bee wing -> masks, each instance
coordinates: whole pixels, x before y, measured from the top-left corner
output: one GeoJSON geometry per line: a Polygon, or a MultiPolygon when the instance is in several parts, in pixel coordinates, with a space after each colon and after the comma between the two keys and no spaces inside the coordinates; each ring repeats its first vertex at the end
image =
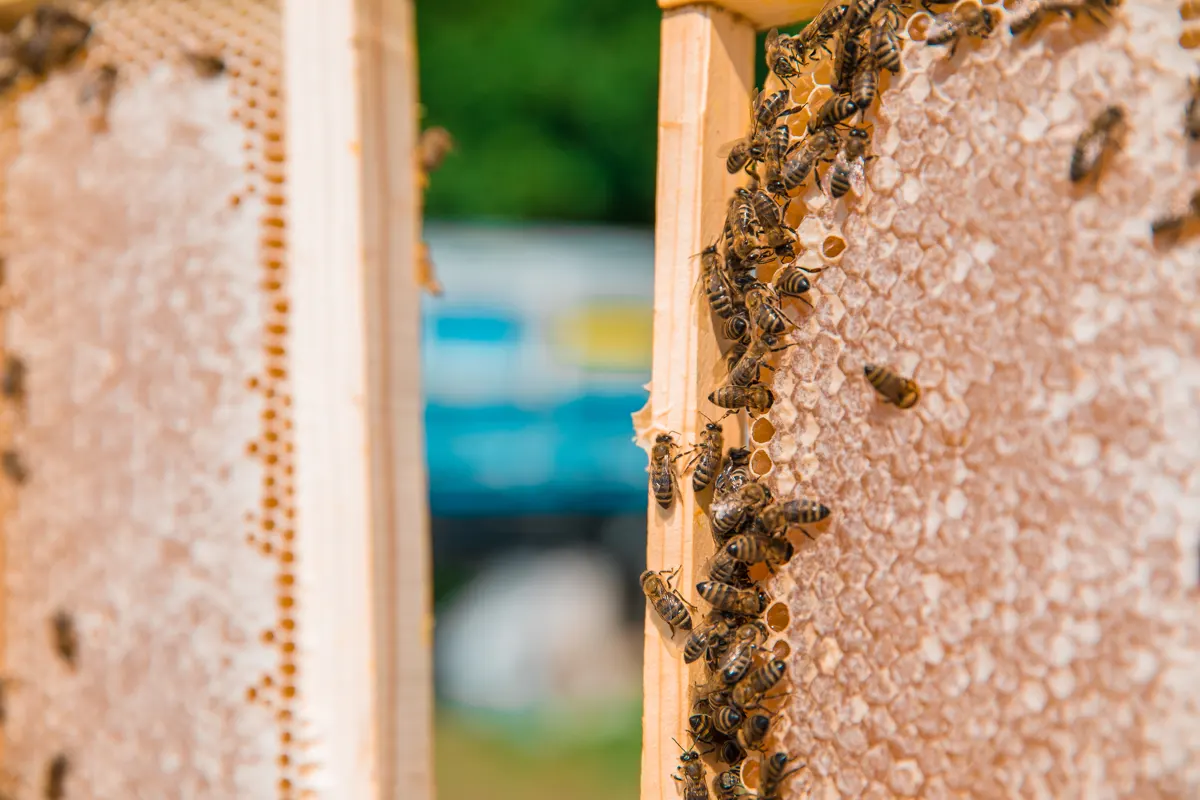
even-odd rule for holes
{"type": "Polygon", "coordinates": [[[745,137],[741,137],[722,144],[718,149],[717,156],[722,159],[727,158],[734,148],[747,142],[745,137]]]}
{"type": "Polygon", "coordinates": [[[770,49],[778,43],[779,33],[777,28],[771,28],[766,35],[765,44],[766,48],[770,49]]]}

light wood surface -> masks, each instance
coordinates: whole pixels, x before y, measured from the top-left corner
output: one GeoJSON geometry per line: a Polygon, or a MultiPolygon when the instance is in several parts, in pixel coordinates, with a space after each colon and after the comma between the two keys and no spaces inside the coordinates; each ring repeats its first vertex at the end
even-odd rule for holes
{"type": "MultiPolygon", "coordinates": [[[[653,382],[648,410],[638,421],[644,444],[660,431],[678,431],[685,443],[696,442],[696,431],[704,422],[697,412],[714,415],[718,410],[705,400],[723,366],[703,296],[697,289],[700,261],[694,257],[722,228],[726,199],[736,184],[717,155],[721,145],[740,136],[748,126],[750,92],[753,81],[754,30],[742,19],[709,5],[664,12],[662,31],[653,350],[653,382]]],[[[690,677],[677,649],[683,637],[672,645],[652,620],[646,626],[644,674],[645,707],[641,797],[645,800],[675,800],[678,790],[671,776],[680,754],[672,739],[683,741],[690,677]]],[[[713,549],[707,528],[694,525],[699,509],[685,475],[680,497],[669,512],[650,502],[647,561],[649,569],[681,568],[678,586],[693,603],[696,568],[713,549]]],[[[737,443],[733,419],[725,426],[729,443],[737,443]]]]}
{"type": "Polygon", "coordinates": [[[417,346],[419,289],[412,282],[416,227],[414,60],[411,6],[408,2],[295,0],[286,3],[285,27],[293,278],[295,313],[294,368],[303,615],[302,690],[318,730],[337,733],[318,743],[330,797],[423,799],[431,796],[429,601],[428,560],[417,346]]]}
{"type": "MultiPolygon", "coordinates": [[[[822,0],[722,0],[714,4],[743,17],[760,30],[805,21],[815,16],[825,4],[822,0]]],[[[694,5],[694,0],[659,0],[658,6],[665,10],[683,8],[694,5]]]]}

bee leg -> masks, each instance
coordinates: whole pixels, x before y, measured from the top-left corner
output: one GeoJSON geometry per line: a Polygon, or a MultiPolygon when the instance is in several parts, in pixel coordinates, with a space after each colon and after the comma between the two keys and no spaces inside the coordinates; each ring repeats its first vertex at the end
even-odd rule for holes
{"type": "Polygon", "coordinates": [[[678,599],[686,606],[693,611],[698,611],[698,607],[692,604],[683,597],[680,593],[676,591],[675,593],[678,599]]]}
{"type": "Polygon", "coordinates": [[[815,538],[810,534],[808,532],[804,527],[800,527],[801,532],[810,540],[815,541],[815,538]]]}

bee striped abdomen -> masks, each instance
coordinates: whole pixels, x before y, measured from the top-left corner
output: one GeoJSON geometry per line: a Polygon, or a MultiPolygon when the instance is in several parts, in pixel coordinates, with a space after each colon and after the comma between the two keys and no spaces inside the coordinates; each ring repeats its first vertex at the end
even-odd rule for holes
{"type": "Polygon", "coordinates": [[[901,377],[885,366],[872,365],[868,364],[864,368],[864,374],[875,389],[886,401],[893,404],[902,409],[907,409],[913,407],[919,399],[920,395],[919,387],[914,381],[901,377]]]}

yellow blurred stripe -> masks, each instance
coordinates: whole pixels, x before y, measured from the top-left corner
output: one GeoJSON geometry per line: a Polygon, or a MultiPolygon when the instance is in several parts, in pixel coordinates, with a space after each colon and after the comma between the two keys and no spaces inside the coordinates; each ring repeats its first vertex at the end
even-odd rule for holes
{"type": "Polygon", "coordinates": [[[602,303],[583,307],[569,316],[564,316],[555,321],[554,342],[562,352],[565,359],[589,369],[604,370],[628,370],[649,369],[651,360],[652,309],[644,305],[619,303],[602,303]]]}

